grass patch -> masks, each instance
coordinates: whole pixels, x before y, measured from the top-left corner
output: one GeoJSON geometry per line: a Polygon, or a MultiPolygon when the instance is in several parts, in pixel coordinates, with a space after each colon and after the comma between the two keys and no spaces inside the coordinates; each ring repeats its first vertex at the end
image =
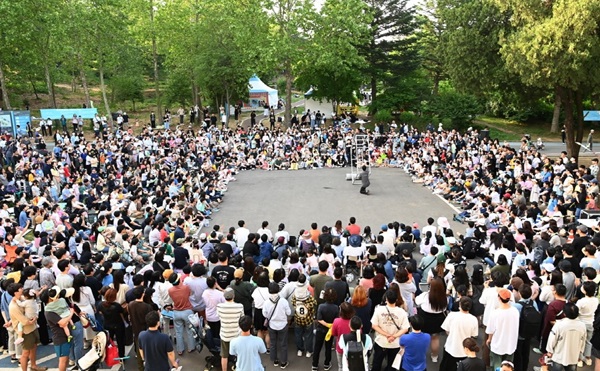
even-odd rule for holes
{"type": "Polygon", "coordinates": [[[486,116],[478,116],[473,122],[475,127],[479,129],[488,128],[490,131],[490,137],[499,139],[501,141],[519,141],[525,133],[530,134],[532,139],[535,140],[540,137],[545,141],[555,141],[560,140],[560,133],[550,133],[550,123],[526,123],[494,117],[486,116]]]}

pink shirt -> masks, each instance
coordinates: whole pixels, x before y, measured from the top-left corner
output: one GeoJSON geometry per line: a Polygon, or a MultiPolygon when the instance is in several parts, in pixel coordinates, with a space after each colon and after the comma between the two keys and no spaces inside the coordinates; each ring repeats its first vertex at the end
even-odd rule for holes
{"type": "Polygon", "coordinates": [[[335,346],[336,344],[336,352],[341,355],[343,352],[339,345],[339,338],[342,336],[351,332],[350,325],[350,320],[341,318],[336,318],[333,323],[332,328],[332,336],[336,336],[335,346]]]}

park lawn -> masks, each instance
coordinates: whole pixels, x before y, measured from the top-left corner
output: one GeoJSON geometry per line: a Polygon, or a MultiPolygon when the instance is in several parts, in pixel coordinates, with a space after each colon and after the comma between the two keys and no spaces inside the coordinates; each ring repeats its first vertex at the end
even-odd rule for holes
{"type": "Polygon", "coordinates": [[[499,139],[501,141],[520,141],[524,134],[529,134],[534,141],[540,138],[545,141],[556,141],[560,140],[560,133],[550,133],[550,123],[524,123],[512,120],[482,115],[473,120],[474,127],[481,129],[488,128],[490,131],[490,137],[499,139]]]}

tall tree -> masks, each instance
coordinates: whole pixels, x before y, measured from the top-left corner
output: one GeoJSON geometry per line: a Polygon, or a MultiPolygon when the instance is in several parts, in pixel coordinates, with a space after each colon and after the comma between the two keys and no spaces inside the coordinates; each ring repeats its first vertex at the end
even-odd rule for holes
{"type": "Polygon", "coordinates": [[[308,41],[312,29],[315,25],[315,21],[316,15],[312,0],[270,0],[265,3],[266,10],[268,9],[269,20],[272,25],[270,34],[271,46],[268,53],[267,60],[269,60],[282,71],[286,84],[285,83],[286,102],[284,114],[285,122],[289,124],[291,117],[291,113],[292,87],[297,71],[298,62],[308,50],[308,41]]]}
{"type": "Polygon", "coordinates": [[[298,85],[306,89],[313,86],[313,98],[330,100],[332,104],[332,109],[335,113],[340,102],[353,102],[357,99],[354,95],[364,80],[364,76],[361,72],[365,70],[366,60],[360,53],[358,47],[368,39],[369,21],[367,10],[362,0],[326,0],[319,13],[319,20],[315,23],[315,27],[306,51],[306,56],[300,62],[299,68],[298,85]],[[347,21],[356,14],[366,14],[352,22],[347,21]]]}
{"type": "Polygon", "coordinates": [[[511,25],[515,28],[512,32],[504,34],[500,41],[502,47],[500,52],[508,68],[518,74],[524,83],[531,86],[556,89],[564,110],[564,124],[566,129],[567,149],[568,155],[577,158],[581,148],[575,143],[583,140],[583,100],[594,92],[600,82],[600,71],[597,66],[600,55],[600,1],[578,0],[546,1],[538,2],[531,0],[492,0],[500,9],[509,13],[511,25]]]}
{"type": "MultiPolygon", "coordinates": [[[[385,83],[388,77],[401,74],[408,74],[419,66],[419,57],[416,45],[416,32],[418,25],[415,15],[415,8],[408,5],[408,0],[364,0],[367,7],[367,12],[370,18],[369,37],[361,48],[361,53],[367,62],[364,72],[369,79],[372,99],[376,101],[378,84],[385,83]]],[[[357,12],[353,21],[359,20],[363,15],[357,12]]]]}

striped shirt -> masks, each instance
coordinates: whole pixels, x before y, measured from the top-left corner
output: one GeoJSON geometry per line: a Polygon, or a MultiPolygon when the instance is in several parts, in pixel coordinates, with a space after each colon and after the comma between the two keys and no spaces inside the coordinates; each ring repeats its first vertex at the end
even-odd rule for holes
{"type": "Polygon", "coordinates": [[[217,313],[220,319],[221,326],[220,333],[220,338],[222,341],[229,342],[240,335],[239,319],[244,315],[244,308],[242,304],[231,301],[227,301],[217,304],[217,313]]]}

